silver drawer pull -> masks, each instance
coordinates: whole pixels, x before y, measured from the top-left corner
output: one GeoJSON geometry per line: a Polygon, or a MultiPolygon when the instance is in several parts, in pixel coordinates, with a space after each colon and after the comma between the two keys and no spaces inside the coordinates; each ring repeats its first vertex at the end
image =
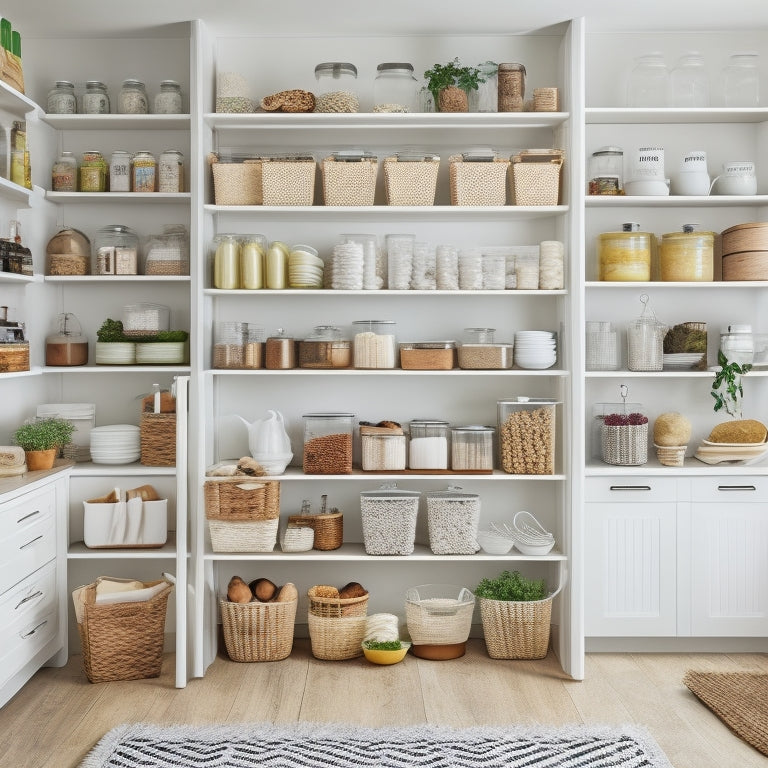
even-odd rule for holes
{"type": "Polygon", "coordinates": [[[18,610],[21,606],[39,597],[43,596],[44,593],[39,590],[38,591],[25,597],[15,606],[14,610],[18,610]]]}
{"type": "Polygon", "coordinates": [[[718,491],[755,491],[757,490],[756,486],[752,485],[718,485],[718,491]]]}
{"type": "Polygon", "coordinates": [[[48,620],[45,620],[26,633],[21,633],[21,637],[25,640],[35,634],[38,630],[45,626],[48,622],[48,620]]]}
{"type": "Polygon", "coordinates": [[[17,520],[17,524],[19,524],[37,515],[38,515],[42,514],[40,510],[36,510],[28,514],[17,520]]]}
{"type": "Polygon", "coordinates": [[[651,487],[647,485],[613,485],[609,487],[611,491],[652,491],[651,487]]]}
{"type": "Polygon", "coordinates": [[[21,550],[33,544],[37,541],[43,539],[43,535],[40,535],[22,545],[18,548],[21,550]]]}

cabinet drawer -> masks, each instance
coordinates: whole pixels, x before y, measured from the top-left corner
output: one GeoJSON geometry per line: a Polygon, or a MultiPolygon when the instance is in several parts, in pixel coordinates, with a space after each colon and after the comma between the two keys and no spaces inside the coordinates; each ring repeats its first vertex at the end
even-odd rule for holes
{"type": "Polygon", "coordinates": [[[23,497],[10,504],[0,512],[0,529],[3,537],[0,541],[0,593],[17,583],[55,557],[56,545],[55,512],[55,491],[51,489],[44,489],[23,497]]]}
{"type": "Polygon", "coordinates": [[[698,502],[718,502],[731,503],[768,502],[768,478],[757,476],[736,477],[732,476],[716,476],[704,478],[696,478],[692,485],[692,500],[698,502]]]}
{"type": "Polygon", "coordinates": [[[636,476],[618,476],[614,477],[593,477],[585,479],[585,500],[589,502],[636,502],[675,501],[677,496],[677,482],[675,478],[666,478],[652,477],[640,478],[636,476]]]}

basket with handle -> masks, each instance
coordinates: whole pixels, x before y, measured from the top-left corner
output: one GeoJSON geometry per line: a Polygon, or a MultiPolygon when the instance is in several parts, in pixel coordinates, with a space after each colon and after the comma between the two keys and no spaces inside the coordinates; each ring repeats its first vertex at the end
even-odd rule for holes
{"type": "Polygon", "coordinates": [[[326,660],[343,660],[355,658],[363,655],[362,642],[365,636],[367,616],[335,617],[324,617],[316,616],[310,611],[308,618],[308,624],[312,653],[315,658],[326,660]]]}
{"type": "Polygon", "coordinates": [[[308,589],[309,609],[310,615],[325,618],[358,617],[367,615],[368,595],[351,598],[332,598],[319,596],[316,591],[316,586],[308,589]]]}
{"type": "Polygon", "coordinates": [[[232,660],[238,662],[258,662],[282,660],[289,656],[292,649],[297,600],[286,602],[263,603],[255,601],[243,604],[221,599],[220,606],[224,639],[227,652],[232,660]]]}
{"type": "Polygon", "coordinates": [[[408,589],[406,593],[406,619],[408,630],[414,645],[448,645],[465,643],[469,636],[475,601],[475,597],[469,589],[451,585],[427,584],[408,589]]]}

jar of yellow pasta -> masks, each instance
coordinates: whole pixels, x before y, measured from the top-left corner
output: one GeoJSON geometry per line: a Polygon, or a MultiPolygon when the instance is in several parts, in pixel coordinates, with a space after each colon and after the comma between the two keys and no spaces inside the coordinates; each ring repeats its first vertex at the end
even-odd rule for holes
{"type": "Polygon", "coordinates": [[[638,223],[624,223],[622,232],[613,232],[603,233],[598,236],[599,280],[604,281],[639,282],[650,281],[652,256],[655,245],[655,237],[652,233],[640,232],[638,223]]]}
{"type": "Polygon", "coordinates": [[[662,281],[678,282],[711,282],[714,278],[714,232],[695,232],[692,224],[683,225],[683,231],[663,234],[661,240],[659,255],[660,269],[660,277],[662,281]]]}

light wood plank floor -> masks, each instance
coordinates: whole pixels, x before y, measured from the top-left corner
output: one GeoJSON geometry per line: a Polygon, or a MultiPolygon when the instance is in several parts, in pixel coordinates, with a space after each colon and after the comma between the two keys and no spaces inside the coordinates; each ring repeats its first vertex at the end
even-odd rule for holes
{"type": "Polygon", "coordinates": [[[201,680],[192,680],[184,690],[173,686],[174,656],[166,656],[162,677],[143,681],[88,684],[77,655],[63,668],[41,670],[0,712],[0,767],[5,768],[74,768],[98,739],[113,726],[130,720],[163,723],[209,723],[325,721],[377,726],[429,723],[458,727],[518,723],[574,724],[639,724],[648,728],[676,768],[767,768],[768,760],[733,734],[680,683],[686,669],[768,671],[768,656],[760,654],[590,654],[586,662],[586,679],[579,683],[566,678],[553,655],[541,661],[499,661],[488,658],[482,640],[470,640],[467,655],[455,661],[429,662],[409,655],[401,665],[376,667],[361,659],[339,662],[318,661],[310,655],[308,640],[296,640],[291,657],[279,663],[237,664],[219,657],[201,680]]]}

